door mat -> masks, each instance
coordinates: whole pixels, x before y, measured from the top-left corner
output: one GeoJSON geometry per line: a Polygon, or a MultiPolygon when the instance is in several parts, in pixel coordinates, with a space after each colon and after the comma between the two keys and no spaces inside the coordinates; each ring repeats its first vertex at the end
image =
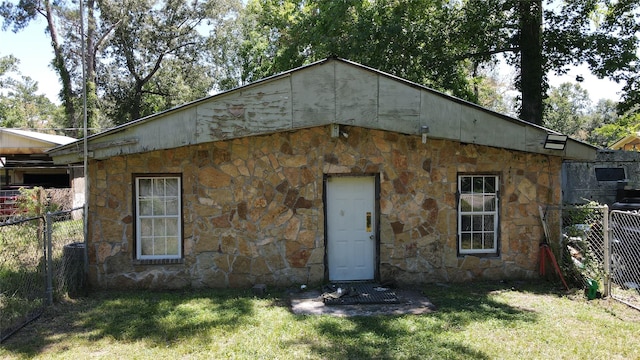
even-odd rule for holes
{"type": "Polygon", "coordinates": [[[342,283],[324,287],[325,292],[321,295],[325,305],[344,305],[367,304],[398,304],[399,300],[394,290],[372,283],[342,283]]]}

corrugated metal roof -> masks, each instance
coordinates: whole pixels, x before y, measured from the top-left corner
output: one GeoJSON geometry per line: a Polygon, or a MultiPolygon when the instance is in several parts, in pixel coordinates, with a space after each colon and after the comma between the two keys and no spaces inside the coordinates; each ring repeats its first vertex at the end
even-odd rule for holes
{"type": "MultiPolygon", "coordinates": [[[[18,129],[0,128],[0,132],[10,133],[19,136],[51,143],[52,147],[59,145],[65,145],[73,142],[77,140],[77,139],[65,136],[48,134],[41,133],[33,131],[21,130],[18,129]]],[[[2,147],[1,143],[0,147],[2,147]]]]}

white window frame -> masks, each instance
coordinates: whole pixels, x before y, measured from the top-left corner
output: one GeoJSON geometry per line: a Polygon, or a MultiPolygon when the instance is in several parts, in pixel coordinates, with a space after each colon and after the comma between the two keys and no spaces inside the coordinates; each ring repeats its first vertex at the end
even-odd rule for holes
{"type": "Polygon", "coordinates": [[[136,258],[140,260],[173,259],[182,259],[182,206],[181,202],[182,192],[180,176],[171,175],[163,176],[135,176],[135,210],[136,232],[136,258]],[[144,180],[151,180],[151,194],[142,194],[140,184],[144,180]],[[177,194],[167,194],[167,184],[169,180],[177,180],[177,194]],[[167,250],[168,241],[172,238],[177,241],[177,248],[175,253],[167,250]],[[151,240],[153,254],[143,254],[143,244],[151,240]],[[168,235],[169,222],[174,222],[172,230],[175,234],[168,235]],[[142,202],[152,205],[143,206],[142,202]]]}
{"type": "Polygon", "coordinates": [[[459,254],[498,254],[499,207],[499,192],[500,180],[499,175],[475,174],[458,175],[458,229],[457,233],[459,254]],[[493,178],[494,182],[494,189],[487,189],[487,184],[485,179],[493,178]],[[468,179],[472,182],[470,189],[463,189],[463,179],[468,179]],[[482,190],[480,191],[473,183],[477,180],[482,181],[482,190]],[[487,222],[493,219],[493,224],[487,228],[487,222]],[[493,245],[487,247],[488,243],[493,245]]]}

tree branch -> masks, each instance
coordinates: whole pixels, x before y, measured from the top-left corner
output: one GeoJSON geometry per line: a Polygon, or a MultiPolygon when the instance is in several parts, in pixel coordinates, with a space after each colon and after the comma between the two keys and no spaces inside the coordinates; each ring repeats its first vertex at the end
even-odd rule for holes
{"type": "Polygon", "coordinates": [[[521,47],[517,46],[513,46],[515,47],[511,47],[494,49],[482,52],[474,53],[469,53],[463,54],[457,57],[456,56],[456,60],[462,60],[472,58],[480,57],[484,57],[498,54],[502,53],[513,52],[519,52],[521,47]]]}
{"type": "Polygon", "coordinates": [[[146,90],[142,90],[141,93],[144,94],[156,95],[163,96],[169,96],[170,94],[162,92],[150,91],[146,90]]]}
{"type": "Polygon", "coordinates": [[[170,49],[159,56],[159,57],[156,61],[154,67],[149,74],[139,81],[143,84],[147,83],[150,79],[158,70],[165,55],[167,55],[174,52],[181,48],[191,45],[195,45],[197,43],[193,42],[189,42],[189,43],[182,44],[171,49],[170,49]]]}

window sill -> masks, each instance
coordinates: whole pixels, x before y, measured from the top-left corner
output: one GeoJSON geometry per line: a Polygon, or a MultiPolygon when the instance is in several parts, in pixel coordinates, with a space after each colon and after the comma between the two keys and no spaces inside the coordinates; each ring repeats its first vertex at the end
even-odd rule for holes
{"type": "Polygon", "coordinates": [[[500,258],[500,255],[497,253],[460,253],[459,255],[458,253],[458,258],[463,258],[467,256],[471,256],[481,258],[500,258]]]}
{"type": "Polygon", "coordinates": [[[184,259],[180,258],[181,259],[134,259],[133,261],[133,265],[167,265],[184,264],[184,259]]]}

